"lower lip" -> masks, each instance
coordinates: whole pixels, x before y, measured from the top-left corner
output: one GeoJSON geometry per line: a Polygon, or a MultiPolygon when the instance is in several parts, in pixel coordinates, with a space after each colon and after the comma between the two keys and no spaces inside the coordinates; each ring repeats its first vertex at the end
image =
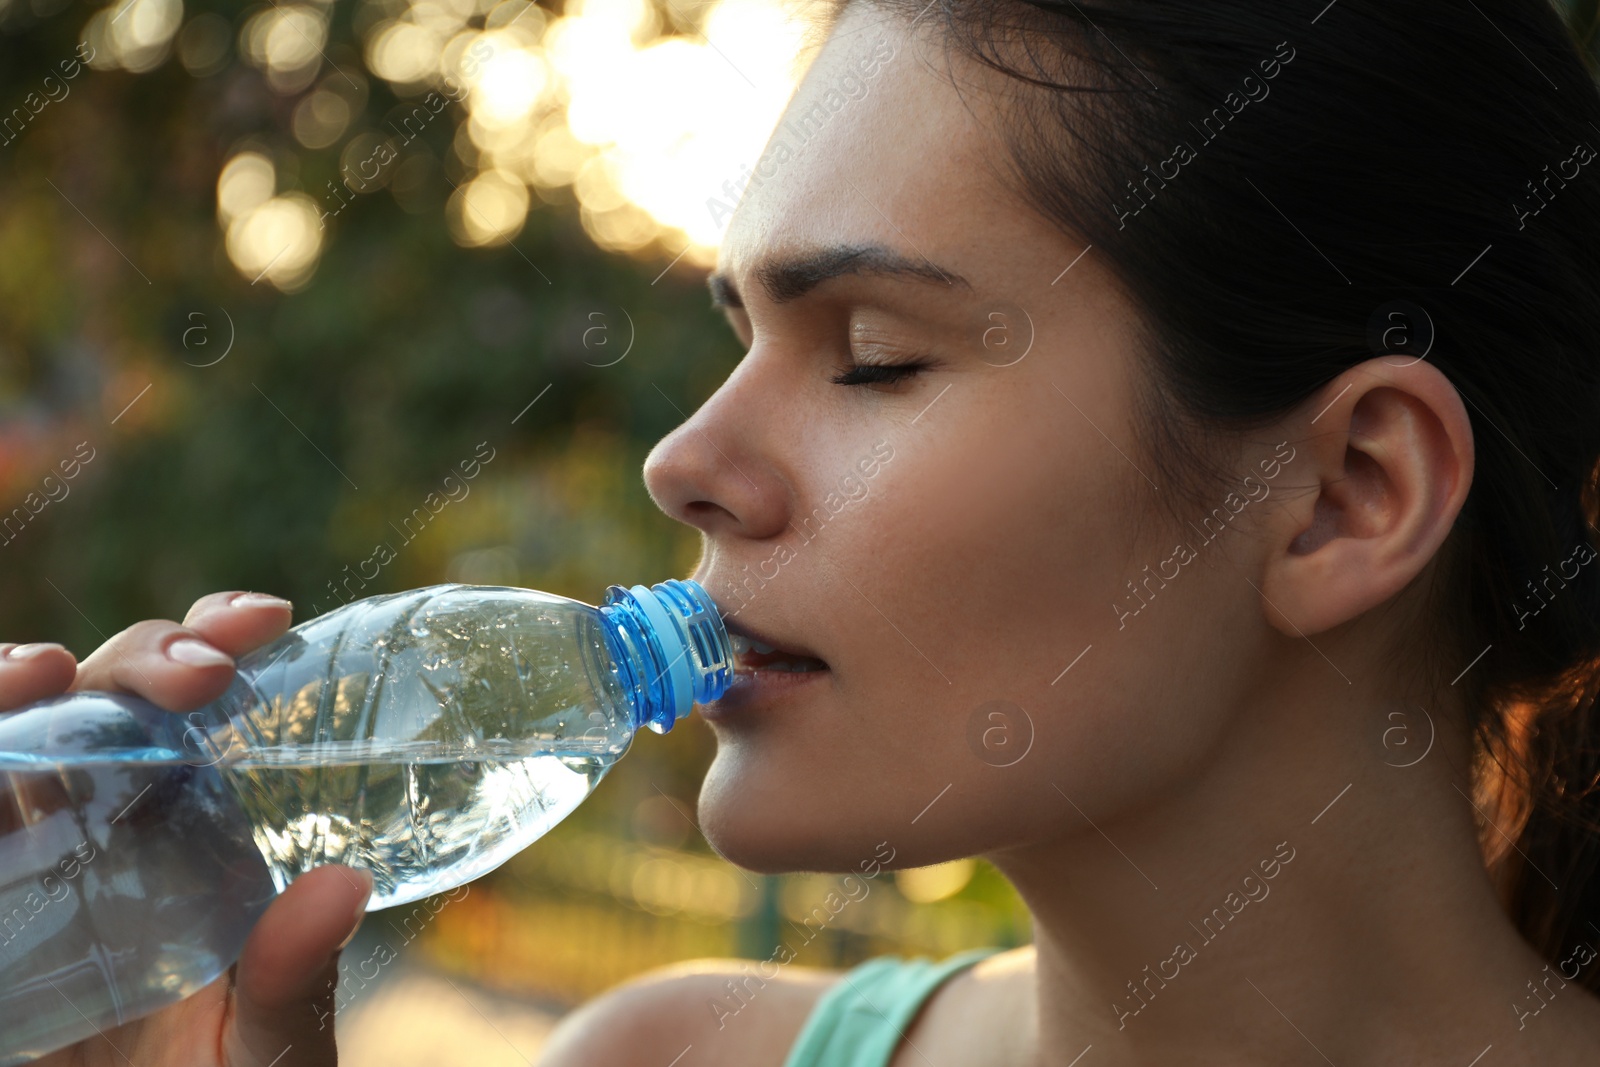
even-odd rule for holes
{"type": "Polygon", "coordinates": [[[824,669],[801,672],[768,670],[738,671],[738,681],[716,701],[700,706],[701,717],[709,721],[718,721],[738,715],[756,707],[790,696],[831,676],[831,670],[824,669]]]}

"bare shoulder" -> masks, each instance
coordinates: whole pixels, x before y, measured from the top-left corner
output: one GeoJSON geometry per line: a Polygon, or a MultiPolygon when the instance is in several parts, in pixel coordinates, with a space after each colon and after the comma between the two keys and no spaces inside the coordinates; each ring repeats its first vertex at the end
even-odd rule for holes
{"type": "Polygon", "coordinates": [[[1037,1017],[1034,948],[1030,945],[995,954],[952,976],[935,991],[912,1022],[892,1062],[895,1067],[924,1064],[924,1049],[940,1049],[940,1063],[953,1065],[1034,1062],[1037,1017]]]}
{"type": "Polygon", "coordinates": [[[548,1038],[539,1067],[633,1067],[664,1067],[692,1047],[694,1067],[713,1067],[724,1064],[751,1067],[780,1066],[818,998],[839,978],[840,971],[790,965],[773,974],[756,961],[732,959],[702,959],[655,969],[604,993],[567,1015],[548,1038]]]}

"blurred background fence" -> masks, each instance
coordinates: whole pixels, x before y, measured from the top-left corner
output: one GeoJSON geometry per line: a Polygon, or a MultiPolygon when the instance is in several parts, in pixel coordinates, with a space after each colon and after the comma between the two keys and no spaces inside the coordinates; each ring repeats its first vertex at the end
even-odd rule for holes
{"type": "MultiPolygon", "coordinates": [[[[712,393],[741,355],[702,286],[723,227],[803,64],[804,6],[765,0],[572,0],[564,5],[511,0],[0,0],[0,634],[9,641],[61,640],[81,656],[136,619],[182,617],[193,598],[218,589],[259,589],[291,598],[301,620],[355,598],[443,581],[521,584],[595,602],[606,587],[688,574],[698,538],[654,509],[639,477],[646,451],[712,393]]],[[[802,963],[842,966],[879,952],[930,953],[1028,940],[1027,915],[994,870],[969,860],[845,885],[828,875],[755,876],[723,862],[694,826],[695,794],[713,748],[708,729],[692,718],[664,737],[646,735],[579,812],[512,862],[458,894],[372,916],[345,954],[338,1007],[349,1063],[522,1062],[564,1007],[653,965],[708,955],[766,959],[785,943],[802,963]]]]}

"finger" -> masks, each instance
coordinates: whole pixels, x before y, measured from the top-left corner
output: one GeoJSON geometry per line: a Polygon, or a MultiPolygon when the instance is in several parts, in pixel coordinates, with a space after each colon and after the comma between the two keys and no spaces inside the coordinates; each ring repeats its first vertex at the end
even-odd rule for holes
{"type": "Polygon", "coordinates": [[[191,608],[184,627],[163,619],[140,622],[114,636],[84,661],[71,688],[75,690],[104,690],[134,693],[173,711],[186,711],[200,706],[223,694],[233,676],[234,658],[280,636],[288,626],[293,611],[289,603],[276,597],[235,591],[205,596],[191,608]]]}
{"type": "Polygon", "coordinates": [[[358,927],[373,885],[369,873],[332,865],[313,869],[295,879],[256,924],[238,959],[232,1011],[223,1035],[224,1062],[233,1067],[266,1067],[292,1048],[294,1053],[283,1061],[313,1067],[336,1064],[333,1018],[338,953],[358,927]]]}
{"type": "Polygon", "coordinates": [[[73,682],[77,665],[74,656],[61,645],[52,643],[13,644],[0,644],[0,711],[14,710],[32,703],[64,693],[73,682]]]}
{"type": "Polygon", "coordinates": [[[184,619],[184,625],[198,633],[210,643],[232,656],[238,657],[279,637],[289,626],[292,620],[292,605],[288,600],[262,593],[236,591],[211,594],[196,601],[184,619]]]}
{"type": "Polygon", "coordinates": [[[234,661],[226,653],[207,642],[198,633],[167,620],[145,620],[119,632],[83,661],[70,688],[75,691],[92,690],[133,693],[172,711],[185,711],[197,708],[223,694],[234,674],[234,661]]]}

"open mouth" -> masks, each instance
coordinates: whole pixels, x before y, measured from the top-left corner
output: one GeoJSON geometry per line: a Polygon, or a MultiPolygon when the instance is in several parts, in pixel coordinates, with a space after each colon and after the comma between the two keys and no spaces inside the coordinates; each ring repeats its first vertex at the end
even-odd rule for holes
{"type": "Polygon", "coordinates": [[[817,657],[780,649],[730,629],[729,635],[734,654],[736,672],[772,671],[798,673],[828,670],[826,663],[817,657]]]}

